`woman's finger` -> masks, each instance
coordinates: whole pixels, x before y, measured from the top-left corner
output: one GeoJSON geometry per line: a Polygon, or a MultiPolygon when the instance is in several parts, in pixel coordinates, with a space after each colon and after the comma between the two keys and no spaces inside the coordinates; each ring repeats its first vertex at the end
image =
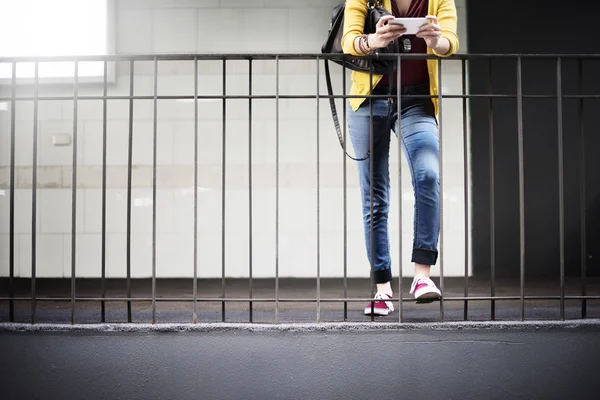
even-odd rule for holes
{"type": "Polygon", "coordinates": [[[390,32],[397,33],[402,33],[406,32],[406,28],[403,25],[389,24],[377,30],[382,34],[390,32]]]}
{"type": "Polygon", "coordinates": [[[387,39],[395,37],[402,36],[402,33],[386,33],[382,35],[379,35],[379,37],[383,39],[387,39]]]}
{"type": "Polygon", "coordinates": [[[402,36],[402,34],[388,34],[380,36],[380,40],[381,39],[385,41],[390,41],[398,38],[402,36]]]}
{"type": "Polygon", "coordinates": [[[441,31],[433,30],[422,30],[416,33],[421,33],[431,35],[441,35],[441,31]]]}
{"type": "Polygon", "coordinates": [[[395,17],[391,15],[387,15],[380,18],[376,25],[376,28],[382,28],[388,23],[386,22],[395,18],[395,17]]]}
{"type": "Polygon", "coordinates": [[[441,31],[441,27],[439,25],[433,24],[423,24],[419,29],[419,31],[441,31]]]}
{"type": "Polygon", "coordinates": [[[435,31],[424,31],[416,34],[417,37],[423,38],[428,37],[426,38],[441,37],[441,35],[439,32],[435,31]]]}
{"type": "Polygon", "coordinates": [[[436,16],[434,15],[427,15],[426,17],[432,24],[436,24],[436,25],[438,24],[438,20],[436,16]]]}
{"type": "Polygon", "coordinates": [[[389,29],[383,32],[384,33],[404,33],[408,30],[403,26],[396,26],[396,27],[389,29]]]}

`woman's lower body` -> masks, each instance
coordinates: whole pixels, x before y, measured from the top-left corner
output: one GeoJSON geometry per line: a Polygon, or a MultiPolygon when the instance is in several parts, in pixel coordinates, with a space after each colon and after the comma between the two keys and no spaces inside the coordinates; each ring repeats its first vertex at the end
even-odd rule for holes
{"type": "MultiPolygon", "coordinates": [[[[386,315],[393,310],[393,304],[388,299],[392,297],[391,285],[392,275],[388,221],[390,192],[389,155],[391,131],[401,138],[402,147],[410,168],[415,198],[414,219],[414,230],[411,261],[415,264],[415,277],[411,289],[417,301],[433,301],[442,295],[429,277],[430,267],[436,263],[438,256],[437,248],[440,229],[439,152],[439,142],[438,127],[431,99],[401,98],[400,110],[401,116],[399,125],[397,98],[388,99],[367,99],[357,111],[348,110],[348,122],[349,134],[357,157],[362,158],[370,151],[371,114],[374,140],[372,156],[357,163],[361,195],[365,240],[368,258],[371,263],[373,279],[378,288],[373,311],[377,315],[386,315]],[[371,178],[373,198],[371,214],[371,178]]],[[[402,94],[429,94],[429,84],[402,88],[402,94]]],[[[365,310],[365,314],[371,314],[371,303],[365,310]]]]}

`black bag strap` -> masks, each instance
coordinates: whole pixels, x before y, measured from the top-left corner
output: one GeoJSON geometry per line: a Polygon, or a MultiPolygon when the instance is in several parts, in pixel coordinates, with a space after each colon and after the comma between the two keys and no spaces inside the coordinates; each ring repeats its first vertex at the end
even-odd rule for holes
{"type": "MultiPolygon", "coordinates": [[[[335,103],[335,99],[333,97],[333,91],[330,74],[330,71],[327,58],[324,61],[327,87],[332,115],[333,120],[341,147],[344,149],[344,142],[342,134],[340,127],[339,120],[335,103]]],[[[358,161],[363,161],[369,158],[370,150],[369,150],[364,158],[357,159],[349,155],[345,149],[346,155],[353,160],[358,161]]],[[[390,84],[388,87],[388,96],[391,97],[391,93],[392,89],[390,80],[390,84]]],[[[390,75],[391,78],[391,72],[390,75]]]]}
{"type": "MultiPolygon", "coordinates": [[[[334,98],[333,97],[333,90],[331,80],[330,71],[327,58],[324,61],[325,66],[326,80],[332,116],[340,144],[343,150],[345,148],[344,141],[339,122],[339,118],[338,116],[334,98]]],[[[372,9],[377,6],[381,6],[381,0],[369,0],[367,5],[368,9],[372,9]]],[[[369,158],[370,150],[368,151],[364,158],[355,158],[349,155],[346,148],[344,151],[347,156],[353,160],[358,161],[363,161],[369,158]]],[[[391,86],[389,86],[388,91],[388,96],[391,96],[391,86]]],[[[341,63],[342,67],[346,69],[345,63],[341,63]]]]}
{"type": "MultiPolygon", "coordinates": [[[[344,142],[342,134],[340,127],[339,120],[335,103],[335,99],[333,97],[333,91],[330,74],[330,71],[327,58],[324,61],[325,67],[326,79],[328,92],[332,116],[338,137],[342,149],[344,149],[344,142]]],[[[368,159],[369,155],[369,150],[365,157],[360,159],[355,158],[349,155],[345,149],[346,155],[353,160],[358,161],[362,161],[368,159]]]]}

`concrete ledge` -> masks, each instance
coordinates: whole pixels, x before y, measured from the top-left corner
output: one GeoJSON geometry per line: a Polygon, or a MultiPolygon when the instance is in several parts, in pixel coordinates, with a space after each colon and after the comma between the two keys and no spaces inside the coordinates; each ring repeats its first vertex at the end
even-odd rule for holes
{"type": "Polygon", "coordinates": [[[5,332],[145,332],[213,332],[236,331],[259,332],[341,332],[364,331],[427,331],[462,330],[511,330],[562,329],[573,329],[590,327],[595,328],[600,328],[600,319],[584,319],[582,320],[556,321],[523,321],[445,322],[423,323],[384,323],[379,322],[357,323],[351,323],[263,324],[236,323],[188,324],[49,324],[0,323],[0,333],[5,332]]]}
{"type": "Polygon", "coordinates": [[[600,320],[532,321],[417,323],[346,323],[259,325],[244,324],[74,325],[45,325],[3,324],[0,336],[0,370],[3,381],[2,400],[56,399],[131,400],[165,399],[324,400],[376,399],[547,400],[597,400],[600,389],[600,320]]]}

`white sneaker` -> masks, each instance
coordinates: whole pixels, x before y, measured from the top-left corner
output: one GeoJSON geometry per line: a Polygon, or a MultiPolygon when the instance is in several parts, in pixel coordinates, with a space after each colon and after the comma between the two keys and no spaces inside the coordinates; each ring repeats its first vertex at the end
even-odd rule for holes
{"type": "MultiPolygon", "coordinates": [[[[388,294],[378,293],[375,295],[375,299],[373,307],[373,315],[386,316],[391,312],[395,310],[394,309],[392,302],[388,300],[392,298],[388,294]]],[[[364,313],[366,315],[371,315],[372,307],[370,302],[365,308],[364,313]]]]}
{"type": "Polygon", "coordinates": [[[437,300],[441,298],[441,294],[440,290],[436,287],[435,283],[429,278],[425,277],[420,277],[414,279],[411,286],[410,294],[414,294],[414,296],[418,303],[422,303],[431,302],[437,300]]]}

